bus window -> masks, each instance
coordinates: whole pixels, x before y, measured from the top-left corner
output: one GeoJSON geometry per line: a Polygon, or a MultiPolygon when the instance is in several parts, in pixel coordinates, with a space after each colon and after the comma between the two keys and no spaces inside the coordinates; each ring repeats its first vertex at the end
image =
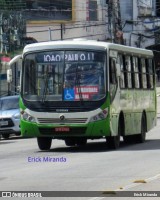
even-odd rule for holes
{"type": "Polygon", "coordinates": [[[120,88],[125,88],[125,83],[124,74],[124,70],[123,59],[122,55],[118,55],[118,57],[117,61],[120,67],[120,73],[121,71],[120,76],[120,88]]]}
{"type": "Polygon", "coordinates": [[[135,87],[137,90],[140,86],[139,81],[139,76],[138,63],[138,58],[137,57],[133,57],[132,60],[134,75],[134,81],[135,87]]]}
{"type": "Polygon", "coordinates": [[[146,63],[144,58],[141,58],[141,62],[142,74],[142,84],[144,89],[148,88],[147,87],[147,83],[146,70],[146,63]]]}
{"type": "Polygon", "coordinates": [[[46,94],[49,95],[55,94],[59,95],[62,89],[62,68],[57,64],[58,65],[46,64],[41,65],[39,64],[37,65],[38,71],[37,81],[38,89],[38,95],[43,95],[44,91],[45,91],[46,94]],[[44,89],[44,87],[46,87],[46,91],[44,89]]]}
{"type": "Polygon", "coordinates": [[[128,88],[132,88],[132,82],[131,69],[131,60],[130,56],[125,56],[125,66],[127,73],[127,84],[128,88]]]}
{"type": "Polygon", "coordinates": [[[116,61],[112,58],[110,58],[110,83],[112,84],[116,84],[116,61]]]}
{"type": "Polygon", "coordinates": [[[138,58],[138,66],[139,76],[139,80],[140,88],[143,88],[142,73],[142,71],[141,60],[142,59],[138,58]]]}
{"type": "Polygon", "coordinates": [[[26,95],[27,94],[33,94],[37,93],[36,88],[36,84],[35,80],[36,74],[36,65],[34,61],[32,60],[26,60],[26,61],[25,65],[28,67],[25,67],[25,74],[26,74],[25,78],[28,84],[26,84],[24,90],[26,95]]]}
{"type": "Polygon", "coordinates": [[[149,88],[153,88],[153,81],[154,79],[153,80],[154,75],[153,72],[154,74],[153,65],[153,60],[151,59],[146,59],[147,71],[147,87],[149,88]]]}
{"type": "Polygon", "coordinates": [[[116,60],[114,58],[110,58],[109,60],[109,64],[110,74],[109,72],[110,78],[110,90],[111,102],[113,100],[116,92],[117,85],[116,70],[116,60]]]}

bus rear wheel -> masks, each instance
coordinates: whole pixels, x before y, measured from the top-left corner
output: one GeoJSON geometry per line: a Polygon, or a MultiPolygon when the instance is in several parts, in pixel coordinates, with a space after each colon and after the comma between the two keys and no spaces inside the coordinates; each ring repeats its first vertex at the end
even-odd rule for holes
{"type": "Polygon", "coordinates": [[[38,145],[40,150],[49,150],[51,146],[52,142],[52,138],[50,137],[38,137],[37,140],[38,145]]]}
{"type": "Polygon", "coordinates": [[[142,115],[141,124],[141,133],[134,136],[134,141],[137,143],[144,143],[146,138],[146,119],[144,114],[142,115]]]}

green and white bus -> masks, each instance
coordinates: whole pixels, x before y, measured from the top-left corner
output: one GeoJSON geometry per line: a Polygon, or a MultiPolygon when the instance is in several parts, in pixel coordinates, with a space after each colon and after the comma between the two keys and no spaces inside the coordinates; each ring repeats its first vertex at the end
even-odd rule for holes
{"type": "Polygon", "coordinates": [[[156,125],[156,99],[155,72],[152,51],[104,42],[85,40],[74,40],[70,41],[52,41],[28,45],[24,48],[22,56],[22,67],[20,93],[21,127],[21,134],[25,137],[36,137],[38,145],[41,150],[47,150],[51,148],[52,139],[59,139],[64,140],[67,146],[85,145],[88,139],[95,139],[106,138],[106,142],[109,148],[115,149],[119,147],[121,135],[126,143],[131,142],[139,142],[141,143],[145,141],[146,133],[156,125]]]}

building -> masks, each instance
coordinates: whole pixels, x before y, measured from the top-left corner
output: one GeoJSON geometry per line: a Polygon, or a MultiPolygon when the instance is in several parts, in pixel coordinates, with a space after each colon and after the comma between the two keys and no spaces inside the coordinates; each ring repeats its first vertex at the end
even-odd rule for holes
{"type": "Polygon", "coordinates": [[[159,19],[160,13],[160,1],[158,0],[140,0],[142,1],[136,0],[120,0],[121,21],[122,23],[124,40],[126,45],[138,47],[145,48],[158,42],[159,44],[160,40],[159,32],[160,30],[160,17],[159,19]]]}
{"type": "Polygon", "coordinates": [[[27,36],[33,37],[39,41],[57,40],[61,40],[77,38],[82,38],[84,37],[90,39],[106,40],[107,36],[107,23],[106,21],[107,5],[105,0],[66,0],[66,4],[64,0],[46,0],[44,3],[40,0],[26,0],[27,6],[27,36]]]}
{"type": "MultiPolygon", "coordinates": [[[[20,52],[25,44],[24,39],[24,35],[31,39],[31,43],[36,41],[40,42],[52,40],[64,40],[76,38],[83,38],[114,42],[130,46],[145,48],[152,48],[154,51],[154,45],[160,43],[160,0],[78,0],[44,0],[46,1],[38,0],[0,0],[0,20],[2,21],[0,29],[0,41],[1,57],[5,55],[10,58],[17,54],[20,49],[20,52]]],[[[9,87],[6,78],[7,64],[3,61],[9,59],[3,58],[0,64],[0,95],[4,94],[8,94],[9,87]]],[[[17,77],[19,82],[19,70],[15,73],[15,79],[17,77]]],[[[16,88],[16,82],[14,80],[13,88],[16,88]]],[[[158,52],[155,57],[159,58],[158,52]]],[[[160,69],[159,64],[157,64],[157,68],[160,69]]],[[[159,59],[157,63],[160,63],[159,59]]],[[[14,90],[16,93],[16,89],[12,89],[14,90]]]]}
{"type": "Polygon", "coordinates": [[[40,42],[44,41],[53,40],[61,40],[77,38],[82,38],[84,37],[90,39],[104,40],[107,38],[106,17],[107,5],[105,0],[66,0],[68,1],[60,0],[44,0],[46,1],[38,0],[0,0],[0,18],[2,22],[0,29],[0,61],[0,95],[6,95],[11,93],[13,94],[17,93],[17,86],[19,83],[20,66],[17,67],[13,66],[13,82],[9,85],[7,82],[7,72],[8,66],[7,64],[10,59],[21,52],[25,44],[25,37],[29,38],[33,38],[32,42],[36,41],[40,42]]]}
{"type": "Polygon", "coordinates": [[[140,0],[142,1],[136,0],[120,0],[121,22],[122,22],[123,32],[123,36],[125,45],[133,46],[137,47],[150,49],[153,50],[155,57],[155,65],[157,76],[157,85],[160,86],[160,1],[158,0],[140,0]]]}

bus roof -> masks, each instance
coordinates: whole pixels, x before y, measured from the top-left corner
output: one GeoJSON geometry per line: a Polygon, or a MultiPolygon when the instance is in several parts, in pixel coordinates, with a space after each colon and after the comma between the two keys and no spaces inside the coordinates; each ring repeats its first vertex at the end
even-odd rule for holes
{"type": "Polygon", "coordinates": [[[85,39],[81,40],[74,40],[56,41],[52,41],[37,43],[26,45],[23,51],[23,53],[31,52],[36,51],[44,50],[59,49],[95,49],[104,50],[109,49],[122,52],[134,53],[142,55],[151,56],[153,56],[153,52],[151,50],[147,50],[145,49],[132,47],[118,44],[111,43],[100,41],[92,40],[88,40],[85,39]]]}

